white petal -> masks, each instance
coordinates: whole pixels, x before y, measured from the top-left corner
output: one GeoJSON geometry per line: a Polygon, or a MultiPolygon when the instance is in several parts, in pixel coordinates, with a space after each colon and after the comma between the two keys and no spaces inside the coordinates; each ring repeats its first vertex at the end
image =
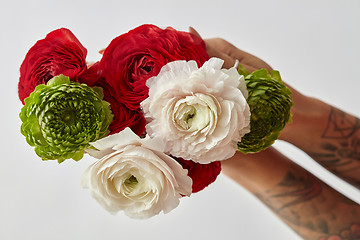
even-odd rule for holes
{"type": "Polygon", "coordinates": [[[129,142],[137,141],[139,137],[134,133],[132,131],[130,128],[126,128],[120,132],[116,134],[110,135],[104,138],[100,139],[95,142],[90,143],[93,147],[97,149],[98,150],[91,149],[87,149],[87,152],[92,156],[99,159],[100,158],[109,154],[113,151],[113,147],[117,145],[124,145],[129,144],[129,142]]]}
{"type": "Polygon", "coordinates": [[[224,60],[223,60],[219,58],[213,57],[211,58],[207,61],[205,62],[201,68],[202,69],[206,71],[210,71],[208,70],[213,69],[220,70],[224,63],[224,60]]]}

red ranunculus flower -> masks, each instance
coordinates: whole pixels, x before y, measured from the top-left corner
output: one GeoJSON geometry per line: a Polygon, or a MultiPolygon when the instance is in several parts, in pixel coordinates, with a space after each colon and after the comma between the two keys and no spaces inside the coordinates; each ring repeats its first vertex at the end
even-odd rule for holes
{"type": "Polygon", "coordinates": [[[140,136],[145,132],[146,121],[139,109],[137,110],[131,110],[127,108],[127,107],[117,100],[116,96],[106,82],[100,80],[97,84],[98,85],[103,88],[104,100],[110,103],[111,109],[114,116],[113,120],[109,127],[110,134],[118,133],[119,132],[127,127],[131,128],[134,133],[140,136]]]}
{"type": "Polygon", "coordinates": [[[134,110],[139,108],[141,103],[148,95],[148,89],[146,86],[146,80],[158,74],[162,66],[169,62],[177,60],[195,60],[200,67],[209,58],[206,49],[204,41],[196,36],[186,32],[181,32],[169,27],[165,29],[161,29],[153,25],[142,25],[114,39],[105,50],[102,58],[100,62],[100,68],[105,80],[114,91],[119,101],[126,105],[129,109],[134,110]]]}
{"type": "Polygon", "coordinates": [[[68,76],[71,80],[85,83],[91,86],[97,79],[96,63],[92,68],[88,69],[85,60],[87,51],[70,30],[63,28],[50,32],[44,39],[37,41],[33,47],[28,52],[20,68],[20,79],[18,87],[19,97],[24,105],[24,99],[30,95],[37,85],[46,83],[54,76],[61,74],[68,76]]]}
{"type": "Polygon", "coordinates": [[[204,164],[196,163],[190,160],[185,160],[180,158],[176,158],[178,162],[182,165],[183,168],[188,170],[188,176],[192,178],[193,181],[192,190],[193,193],[198,192],[202,190],[210,184],[214,182],[221,171],[221,165],[220,161],[215,161],[208,164],[204,164]]]}

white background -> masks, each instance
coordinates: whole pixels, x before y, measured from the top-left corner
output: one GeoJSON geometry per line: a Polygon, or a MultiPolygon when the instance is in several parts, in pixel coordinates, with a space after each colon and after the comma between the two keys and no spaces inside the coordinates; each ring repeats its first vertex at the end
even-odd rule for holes
{"type": "MultiPolygon", "coordinates": [[[[213,184],[205,190],[181,201],[180,206],[167,215],[160,215],[146,221],[132,220],[120,213],[114,217],[101,208],[79,184],[81,174],[94,160],[87,157],[77,163],[71,160],[59,165],[54,161],[41,162],[19,131],[20,123],[18,116],[22,105],[17,96],[17,86],[19,75],[19,67],[28,49],[38,40],[44,38],[47,33],[59,27],[69,27],[88,50],[88,60],[93,61],[101,59],[97,51],[107,46],[113,38],[141,24],[152,23],[162,27],[171,26],[179,30],[187,30],[189,25],[195,27],[205,38],[222,37],[239,47],[264,59],[274,68],[280,70],[284,80],[302,92],[317,97],[359,117],[360,59],[360,4],[359,0],[291,1],[243,1],[239,0],[205,1],[188,0],[146,1],[137,0],[121,1],[78,1],[74,0],[50,1],[1,1],[0,9],[0,77],[1,87],[0,102],[1,106],[0,129],[1,133],[0,156],[0,239],[70,240],[75,239],[171,239],[175,240],[192,239],[301,239],[252,195],[223,175],[213,184]]],[[[294,147],[280,141],[275,144],[277,148],[327,182],[359,203],[360,193],[325,171],[294,147]]]]}

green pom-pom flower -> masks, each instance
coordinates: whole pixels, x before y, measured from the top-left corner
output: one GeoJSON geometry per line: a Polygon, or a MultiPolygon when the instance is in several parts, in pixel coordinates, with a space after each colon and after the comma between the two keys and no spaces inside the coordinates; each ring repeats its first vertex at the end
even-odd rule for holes
{"type": "Polygon", "coordinates": [[[266,69],[257,70],[250,74],[244,67],[240,66],[239,69],[239,73],[245,76],[245,80],[249,94],[247,101],[250,107],[251,115],[250,128],[250,132],[244,136],[238,144],[238,150],[244,153],[255,153],[267,148],[274,143],[287,123],[291,121],[291,112],[290,110],[293,104],[290,89],[285,86],[282,81],[279,72],[274,70],[269,73],[266,69]]]}
{"type": "Polygon", "coordinates": [[[42,84],[37,86],[27,99],[25,99],[25,104],[22,109],[19,116],[22,121],[21,132],[26,138],[28,144],[35,147],[35,153],[44,160],[56,160],[60,163],[67,159],[71,158],[77,161],[83,157],[84,149],[88,147],[90,142],[95,141],[108,135],[108,127],[111,122],[113,117],[110,108],[110,104],[102,99],[103,95],[101,88],[91,88],[86,85],[75,82],[71,82],[69,78],[63,75],[59,75],[50,80],[46,85],[42,84]]]}

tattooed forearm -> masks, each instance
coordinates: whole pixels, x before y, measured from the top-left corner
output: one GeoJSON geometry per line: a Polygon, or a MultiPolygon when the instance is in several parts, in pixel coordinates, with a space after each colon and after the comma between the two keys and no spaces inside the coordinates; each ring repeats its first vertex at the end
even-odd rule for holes
{"type": "MultiPolygon", "coordinates": [[[[308,172],[304,171],[289,171],[281,181],[272,189],[263,194],[258,195],[276,214],[286,222],[305,239],[318,239],[322,236],[330,236],[341,230],[347,221],[359,221],[356,223],[360,224],[360,218],[359,213],[360,209],[359,205],[340,194],[334,190],[317,178],[308,172]]],[[[332,240],[338,238],[328,238],[332,240]]]]}
{"type": "Polygon", "coordinates": [[[342,238],[335,238],[332,236],[341,236],[344,240],[353,238],[345,238],[346,229],[354,229],[353,224],[360,225],[360,205],[341,194],[301,167],[297,165],[275,149],[271,147],[257,154],[249,154],[245,155],[238,153],[232,158],[223,162],[222,165],[223,172],[254,194],[288,225],[304,239],[313,239],[318,240],[321,238],[331,240],[338,240],[342,238]]]}
{"type": "Polygon", "coordinates": [[[360,129],[360,120],[355,117],[345,113],[340,110],[333,107],[332,106],[329,116],[327,126],[322,136],[325,139],[346,139],[351,137],[356,131],[360,129]]]}
{"type": "Polygon", "coordinates": [[[301,174],[290,171],[285,176],[283,180],[279,182],[275,188],[270,190],[263,196],[262,200],[276,213],[285,220],[298,227],[302,227],[314,231],[319,231],[327,233],[328,229],[327,223],[322,219],[316,222],[301,215],[303,214],[299,211],[307,201],[311,209],[311,212],[315,214],[319,213],[318,207],[310,202],[315,198],[320,196],[322,192],[322,183],[318,179],[308,172],[301,174]]]}
{"type": "Polygon", "coordinates": [[[282,182],[277,185],[282,187],[287,188],[287,190],[278,194],[273,195],[270,197],[277,198],[281,198],[288,197],[292,198],[286,203],[277,210],[280,211],[285,208],[302,202],[310,200],[320,194],[322,188],[320,183],[312,174],[308,173],[304,179],[300,178],[301,179],[296,179],[296,177],[293,173],[289,172],[286,176],[282,182]],[[299,188],[299,185],[303,185],[303,186],[299,188]]]}
{"type": "Polygon", "coordinates": [[[360,168],[360,119],[345,113],[337,109],[332,107],[328,119],[326,127],[319,141],[318,147],[308,152],[310,156],[326,168],[334,173],[358,187],[360,186],[359,182],[360,168]]]}

